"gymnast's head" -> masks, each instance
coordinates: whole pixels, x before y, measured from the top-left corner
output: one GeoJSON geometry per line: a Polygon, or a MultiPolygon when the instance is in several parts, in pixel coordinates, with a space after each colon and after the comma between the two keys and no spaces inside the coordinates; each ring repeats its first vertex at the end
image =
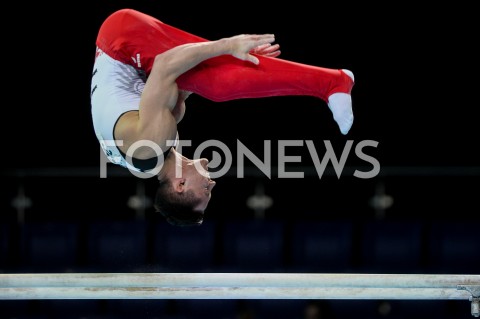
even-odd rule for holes
{"type": "Polygon", "coordinates": [[[158,175],[157,174],[159,183],[155,194],[154,205],[155,211],[163,215],[170,224],[178,226],[194,226],[202,224],[205,211],[211,198],[211,192],[216,183],[210,178],[207,165],[209,161],[205,158],[194,160],[189,159],[179,153],[173,148],[168,154],[158,175]]]}

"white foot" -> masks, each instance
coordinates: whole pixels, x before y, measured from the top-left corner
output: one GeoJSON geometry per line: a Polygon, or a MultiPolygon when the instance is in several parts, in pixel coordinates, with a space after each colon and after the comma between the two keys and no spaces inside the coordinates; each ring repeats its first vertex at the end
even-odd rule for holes
{"type": "MultiPolygon", "coordinates": [[[[353,123],[354,115],[353,117],[352,102],[351,95],[346,93],[334,93],[328,97],[328,106],[332,113],[334,118],[338,125],[342,134],[346,135],[349,131],[353,123]]],[[[348,70],[345,69],[341,70],[345,73],[354,81],[354,76],[352,72],[348,70]]]]}

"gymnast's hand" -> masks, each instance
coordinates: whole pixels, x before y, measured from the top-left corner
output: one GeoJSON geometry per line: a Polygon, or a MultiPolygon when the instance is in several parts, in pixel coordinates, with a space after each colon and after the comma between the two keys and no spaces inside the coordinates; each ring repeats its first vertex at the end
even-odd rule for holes
{"type": "Polygon", "coordinates": [[[226,38],[228,50],[231,55],[241,60],[249,61],[255,64],[259,64],[259,59],[252,54],[255,49],[261,48],[261,52],[265,52],[266,54],[275,52],[275,46],[270,46],[274,48],[273,52],[269,52],[268,46],[276,40],[273,34],[255,35],[242,34],[244,35],[239,35],[228,38],[226,38]]]}
{"type": "Polygon", "coordinates": [[[279,44],[275,44],[273,45],[269,43],[258,46],[249,53],[265,56],[275,58],[273,57],[278,57],[281,53],[279,44]]]}

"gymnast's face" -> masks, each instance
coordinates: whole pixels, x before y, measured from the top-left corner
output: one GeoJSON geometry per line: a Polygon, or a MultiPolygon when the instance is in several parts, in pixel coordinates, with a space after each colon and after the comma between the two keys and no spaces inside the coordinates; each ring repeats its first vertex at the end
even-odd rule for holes
{"type": "Polygon", "coordinates": [[[172,149],[167,160],[164,164],[164,168],[159,175],[159,180],[166,178],[171,180],[174,190],[179,193],[192,193],[195,198],[200,200],[195,207],[191,207],[196,211],[204,211],[208,205],[211,198],[211,192],[216,183],[210,177],[208,170],[208,165],[209,161],[205,158],[193,160],[186,157],[181,154],[174,149],[172,149]]]}
{"type": "Polygon", "coordinates": [[[200,211],[204,211],[208,205],[211,198],[211,194],[212,190],[216,183],[216,182],[211,179],[208,170],[208,160],[204,158],[200,159],[194,160],[186,160],[182,166],[183,171],[184,191],[188,191],[190,190],[194,193],[195,197],[200,199],[200,203],[194,209],[200,211]]]}

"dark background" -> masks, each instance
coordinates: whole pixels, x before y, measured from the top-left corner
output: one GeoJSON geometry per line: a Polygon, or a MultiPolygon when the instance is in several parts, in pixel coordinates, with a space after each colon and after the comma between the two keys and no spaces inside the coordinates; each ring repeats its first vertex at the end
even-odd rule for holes
{"type": "MultiPolygon", "coordinates": [[[[64,168],[63,174],[79,174],[79,168],[90,167],[89,186],[82,191],[84,198],[91,198],[90,189],[102,194],[102,199],[94,202],[118,202],[123,187],[98,178],[100,149],[92,128],[89,96],[97,30],[105,18],[115,10],[126,7],[141,10],[165,22],[208,39],[216,39],[242,33],[274,33],[282,49],[282,58],[330,68],[346,68],[354,71],[356,82],[353,91],[355,122],[348,136],[341,135],[325,103],[310,97],[282,97],[214,103],[198,96],[189,97],[185,119],[178,125],[181,139],[192,140],[193,147],[185,149],[184,154],[191,157],[196,146],[209,139],[217,139],[234,148],[237,139],[263,159],[263,140],[272,140],[272,159],[276,159],[276,145],[280,139],[313,140],[321,157],[324,153],[323,140],[331,141],[339,158],[346,141],[372,140],[378,142],[377,148],[365,148],[364,152],[378,160],[381,165],[380,177],[361,181],[345,171],[340,179],[315,176],[292,180],[267,178],[247,160],[271,195],[277,194],[279,207],[298,206],[293,199],[302,199],[303,205],[319,210],[335,198],[333,205],[352,205],[338,211],[353,210],[365,204],[365,199],[354,200],[363,191],[368,197],[373,191],[370,187],[392,176],[398,177],[388,188],[399,188],[397,204],[401,204],[399,196],[413,199],[400,207],[396,205],[390,209],[400,215],[411,214],[438,218],[440,207],[446,210],[440,215],[463,215],[475,207],[476,182],[478,175],[477,106],[476,97],[479,67],[474,48],[474,20],[469,6],[420,6],[403,4],[383,6],[348,6],[337,3],[323,3],[314,9],[306,3],[257,5],[240,5],[233,8],[199,3],[180,6],[174,2],[136,1],[101,1],[65,5],[33,4],[17,9],[15,23],[23,31],[6,33],[13,52],[5,63],[9,77],[7,95],[12,97],[5,108],[3,172],[15,175],[16,169],[28,169],[38,173],[43,168],[64,168]],[[423,209],[412,213],[412,205],[423,209]],[[459,198],[466,204],[458,208],[459,198]]],[[[239,215],[245,215],[244,205],[232,207],[231,203],[242,203],[254,190],[251,180],[218,179],[210,211],[211,216],[228,206],[239,215]]],[[[302,155],[302,162],[289,165],[307,167],[313,164],[305,146],[288,148],[288,155],[302,155]]],[[[352,150],[346,163],[349,168],[368,170],[370,164],[357,158],[352,150]]],[[[40,187],[41,191],[52,192],[51,187],[40,187]]],[[[64,192],[78,193],[62,186],[64,192]]],[[[155,187],[154,181],[145,181],[151,187],[155,187]]],[[[359,210],[361,215],[372,212],[359,210]]],[[[135,183],[133,176],[128,182],[135,183]]]]}
{"type": "MultiPolygon", "coordinates": [[[[313,140],[319,154],[323,155],[323,140],[332,141],[339,157],[347,139],[357,143],[363,140],[376,140],[379,146],[363,150],[379,161],[385,175],[390,167],[436,167],[442,175],[471,175],[472,171],[461,171],[466,167],[477,167],[479,162],[477,134],[476,102],[478,63],[474,46],[474,21],[471,8],[464,6],[420,6],[403,4],[383,6],[348,6],[337,3],[323,3],[313,10],[307,3],[234,6],[231,10],[221,6],[199,3],[179,6],[176,2],[137,1],[80,2],[75,5],[30,4],[15,11],[15,24],[24,31],[6,33],[13,52],[5,62],[8,72],[7,100],[5,109],[3,170],[10,173],[16,169],[55,167],[70,169],[81,167],[98,168],[100,151],[91,122],[89,95],[97,29],[108,14],[120,8],[131,7],[155,16],[167,23],[209,39],[216,39],[242,33],[274,33],[282,49],[282,58],[304,63],[333,68],[346,68],[354,71],[356,82],[352,93],[354,104],[355,122],[348,136],[341,135],[325,103],[310,97],[283,97],[215,103],[197,96],[189,98],[185,119],[178,125],[181,138],[193,141],[193,147],[185,149],[185,155],[191,156],[195,146],[208,139],[217,139],[233,147],[238,139],[262,159],[264,139],[272,140],[272,158],[275,159],[277,141],[283,139],[313,140]]],[[[458,197],[459,185],[465,182],[446,178],[433,184],[442,188],[422,187],[422,192],[441,193],[436,198],[458,197]]],[[[326,182],[314,179],[307,181],[292,181],[305,187],[293,187],[288,197],[308,197],[303,194],[319,187],[328,187],[326,182]]],[[[312,166],[307,147],[290,147],[288,155],[302,155],[300,166],[312,166]]],[[[354,167],[371,165],[356,158],[352,151],[345,165],[354,167]]],[[[410,178],[401,181],[408,189],[408,196],[414,196],[416,181],[410,178]]],[[[107,186],[108,182],[94,179],[103,193],[117,191],[107,186]]],[[[285,189],[290,181],[283,180],[267,181],[262,181],[285,189]]],[[[237,196],[237,192],[229,190],[224,196],[237,196]]],[[[218,179],[216,192],[220,192],[222,180],[218,179]]],[[[474,186],[462,188],[468,195],[474,186]]],[[[354,194],[334,191],[342,197],[354,194]]],[[[316,208],[322,203],[312,203],[316,208]]],[[[348,174],[343,175],[346,183],[348,174]]]]}
{"type": "MultiPolygon", "coordinates": [[[[68,245],[49,251],[32,249],[35,237],[67,242],[61,232],[49,229],[62,221],[79,228],[74,238],[74,261],[64,266],[74,271],[193,271],[229,271],[224,262],[227,225],[232,224],[241,234],[245,223],[260,223],[259,233],[270,239],[270,221],[285,224],[282,271],[293,271],[294,252],[299,248],[292,234],[296,223],[315,222],[322,229],[331,222],[354,226],[352,231],[333,233],[326,241],[356,243],[349,247],[349,263],[301,270],[316,272],[360,272],[479,273],[478,215],[479,149],[477,128],[479,69],[475,9],[461,3],[427,6],[402,2],[379,5],[335,3],[318,3],[314,8],[310,2],[217,4],[152,1],[83,1],[75,3],[16,3],[7,13],[14,21],[4,27],[4,92],[1,214],[3,255],[0,268],[6,272],[64,271],[57,263],[45,263],[46,255],[58,259],[58,251],[71,251],[68,245]],[[104,19],[115,10],[128,7],[142,11],[179,28],[211,40],[243,33],[274,33],[281,47],[283,59],[330,68],[346,68],[354,71],[356,83],[352,92],[355,120],[349,135],[341,135],[325,103],[310,97],[282,97],[214,103],[196,95],[189,97],[185,119],[178,126],[181,139],[192,140],[193,147],[185,149],[184,155],[191,157],[196,146],[208,139],[216,139],[234,147],[238,139],[263,159],[263,140],[271,140],[274,165],[278,140],[313,140],[321,157],[324,152],[323,141],[333,142],[338,158],[347,140],[353,140],[354,145],[363,140],[377,141],[379,146],[363,150],[380,162],[381,172],[373,179],[360,179],[352,176],[352,170],[370,170],[370,165],[350,153],[343,176],[336,178],[330,163],[325,175],[320,178],[314,172],[301,179],[267,178],[246,159],[250,174],[242,179],[235,178],[235,171],[217,180],[203,229],[214,229],[214,266],[182,268],[186,261],[166,265],[153,257],[157,251],[150,243],[157,233],[155,227],[167,227],[148,204],[155,189],[155,181],[138,179],[110,165],[108,179],[98,178],[100,148],[93,131],[89,97],[97,31],[104,19]],[[103,232],[109,233],[116,222],[146,226],[146,262],[139,267],[129,261],[122,264],[108,259],[103,266],[90,258],[92,241],[103,232]],[[249,207],[246,202],[260,187],[273,201],[273,206],[263,210],[249,207]],[[412,257],[401,267],[393,267],[396,259],[373,243],[390,243],[394,255],[412,257]],[[375,225],[379,234],[394,234],[390,242],[381,236],[362,247],[375,225]],[[147,199],[146,206],[136,207],[128,204],[134,195],[147,199]],[[14,204],[23,193],[31,203],[25,209],[14,204]],[[389,205],[371,205],[374,198],[394,201],[389,205]],[[365,261],[374,253],[378,252],[378,263],[365,261]],[[419,240],[407,243],[410,237],[419,240]]],[[[424,303],[418,309],[440,309],[437,318],[470,318],[468,303],[440,302],[435,305],[424,303]]],[[[288,155],[302,156],[302,162],[288,166],[291,171],[312,170],[312,161],[305,146],[288,148],[288,155]]],[[[25,317],[45,314],[59,306],[27,303],[25,317]]],[[[234,271],[280,271],[259,262],[251,269],[241,268],[234,271]]],[[[110,314],[111,303],[92,306],[92,313],[110,314]]],[[[138,314],[155,318],[155,312],[146,305],[138,314]]],[[[120,237],[127,238],[134,227],[124,226],[125,234],[117,230],[120,237]]],[[[19,308],[13,303],[4,304],[15,315],[19,308]]],[[[379,305],[371,303],[374,316],[379,316],[379,305]]],[[[356,312],[363,307],[358,304],[348,302],[356,312]]]]}
{"type": "Polygon", "coordinates": [[[349,135],[341,137],[324,103],[308,98],[279,98],[237,101],[230,103],[212,103],[197,96],[190,101],[187,115],[179,128],[183,138],[201,141],[206,138],[228,139],[304,139],[375,140],[380,143],[376,155],[383,165],[461,166],[478,164],[476,133],[476,98],[478,61],[474,47],[474,22],[471,8],[460,6],[438,6],[421,8],[407,5],[370,8],[366,6],[353,7],[340,4],[322,3],[316,10],[301,2],[294,5],[236,6],[232,9],[198,3],[180,6],[174,2],[138,1],[79,2],[74,6],[31,4],[16,13],[16,26],[24,28],[22,32],[7,32],[11,54],[3,62],[9,71],[8,95],[12,97],[5,107],[6,115],[13,127],[3,125],[11,135],[3,140],[9,148],[8,165],[15,167],[98,165],[97,146],[90,119],[89,93],[97,30],[105,17],[118,8],[129,7],[144,11],[167,23],[209,39],[216,39],[242,33],[274,33],[282,49],[282,58],[309,64],[334,68],[348,68],[354,72],[356,79],[353,95],[355,112],[355,123],[349,135]]]}

